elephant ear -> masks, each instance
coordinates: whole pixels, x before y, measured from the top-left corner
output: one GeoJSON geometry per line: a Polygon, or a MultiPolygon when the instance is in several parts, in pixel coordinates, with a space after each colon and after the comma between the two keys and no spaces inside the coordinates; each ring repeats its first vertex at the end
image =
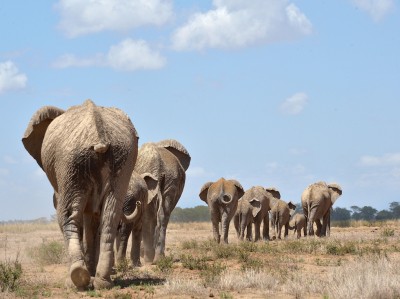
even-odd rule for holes
{"type": "Polygon", "coordinates": [[[289,209],[295,210],[296,209],[296,205],[294,204],[290,201],[289,200],[288,205],[289,209]]]}
{"type": "Polygon", "coordinates": [[[238,195],[238,198],[241,198],[245,192],[241,184],[236,180],[230,180],[236,187],[238,195]]]}
{"type": "Polygon", "coordinates": [[[269,187],[265,189],[265,190],[271,194],[272,194],[273,197],[279,199],[281,199],[281,196],[279,190],[274,187],[269,187]]]}
{"type": "Polygon", "coordinates": [[[256,199],[258,198],[254,198],[249,201],[249,202],[252,207],[253,207],[252,212],[253,217],[256,217],[259,212],[261,209],[261,204],[260,200],[256,199]]]}
{"type": "Polygon", "coordinates": [[[333,190],[335,193],[332,197],[331,195],[332,206],[338,198],[342,195],[342,188],[336,183],[331,183],[327,185],[329,189],[333,190]]]}
{"type": "Polygon", "coordinates": [[[199,195],[200,199],[202,200],[208,204],[207,199],[207,197],[208,191],[210,187],[213,183],[214,182],[208,182],[204,184],[201,189],[199,195]]]}
{"type": "Polygon", "coordinates": [[[23,137],[22,142],[25,148],[28,152],[37,162],[43,170],[41,155],[42,143],[47,129],[51,122],[57,117],[64,113],[64,110],[51,106],[44,106],[37,111],[32,117],[26,129],[23,137]]]}
{"type": "Polygon", "coordinates": [[[148,204],[152,202],[158,195],[159,191],[159,186],[158,181],[152,174],[148,173],[143,173],[145,174],[141,174],[142,178],[145,180],[148,190],[148,195],[147,202],[148,204]]]}
{"type": "Polygon", "coordinates": [[[168,140],[163,140],[157,143],[157,146],[165,148],[175,155],[184,169],[187,170],[190,164],[191,158],[191,157],[186,149],[182,144],[177,141],[173,139],[166,139],[168,140]]]}

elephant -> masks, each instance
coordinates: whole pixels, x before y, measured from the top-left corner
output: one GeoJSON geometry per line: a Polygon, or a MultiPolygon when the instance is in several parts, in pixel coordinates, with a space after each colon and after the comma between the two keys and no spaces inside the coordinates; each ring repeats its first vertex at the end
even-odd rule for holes
{"type": "Polygon", "coordinates": [[[148,189],[148,199],[143,212],[143,220],[142,239],[144,250],[144,262],[149,263],[156,262],[164,255],[166,238],[166,232],[170,216],[180,198],[184,188],[186,177],[186,171],[189,167],[191,158],[185,147],[177,141],[173,139],[167,139],[154,143],[145,143],[139,149],[138,156],[135,167],[135,170],[139,175],[148,174],[152,175],[153,180],[146,181],[148,189]]]}
{"type": "Polygon", "coordinates": [[[220,243],[221,236],[219,230],[219,223],[223,224],[222,225],[223,240],[227,245],[228,241],[229,225],[231,220],[236,212],[239,198],[243,196],[244,192],[243,188],[239,182],[232,179],[228,180],[221,178],[215,182],[207,182],[202,187],[199,194],[200,199],[207,203],[209,208],[213,230],[213,235],[216,242],[220,243]]]}
{"type": "Polygon", "coordinates": [[[273,239],[277,239],[275,238],[281,239],[281,232],[283,225],[285,228],[284,235],[285,239],[288,236],[289,222],[291,214],[290,210],[292,209],[293,211],[297,208],[296,207],[293,203],[289,201],[288,203],[278,198],[276,202],[271,209],[271,226],[272,224],[274,234],[273,239]]]}
{"type": "Polygon", "coordinates": [[[305,214],[296,213],[298,214],[293,215],[290,221],[289,222],[289,229],[294,231],[295,235],[297,231],[297,238],[298,240],[301,236],[301,231],[303,228],[305,234],[306,232],[306,219],[304,215],[305,214]]]}
{"type": "Polygon", "coordinates": [[[118,230],[116,240],[117,262],[125,261],[129,237],[131,234],[131,245],[130,258],[133,266],[141,266],[140,257],[140,251],[142,236],[143,216],[143,210],[147,209],[148,193],[147,182],[151,182],[148,184],[153,184],[156,180],[151,174],[147,173],[140,175],[134,171],[133,172],[129,184],[128,190],[123,207],[123,212],[129,215],[136,209],[140,209],[141,213],[134,223],[128,223],[121,221],[118,230]]]}
{"type": "Polygon", "coordinates": [[[44,106],[33,115],[22,138],[22,142],[27,151],[44,171],[54,190],[53,201],[57,211],[57,219],[64,238],[70,261],[69,276],[74,285],[79,288],[87,287],[91,282],[91,276],[94,276],[93,287],[97,289],[112,287],[111,272],[114,261],[113,245],[119,222],[121,218],[125,221],[135,221],[139,215],[137,211],[128,216],[123,214],[122,207],[138,152],[138,135],[129,117],[120,109],[96,106],[91,100],[86,100],[83,104],[71,107],[65,111],[54,106],[44,106]]]}
{"type": "Polygon", "coordinates": [[[321,181],[310,185],[303,191],[301,198],[302,207],[306,218],[307,226],[307,235],[314,235],[313,223],[315,222],[317,226],[316,236],[322,237],[330,235],[330,215],[332,206],[342,194],[342,188],[336,183],[327,184],[326,182],[321,181]]]}
{"type": "Polygon", "coordinates": [[[244,195],[239,200],[237,210],[234,216],[234,224],[239,239],[243,241],[245,228],[247,228],[246,240],[252,241],[252,223],[254,223],[255,231],[255,236],[254,241],[259,241],[261,237],[260,228],[263,221],[263,232],[262,237],[265,241],[269,240],[269,216],[268,212],[270,209],[270,202],[273,201],[273,197],[271,193],[267,192],[267,190],[260,186],[254,186],[245,191],[244,195]]]}

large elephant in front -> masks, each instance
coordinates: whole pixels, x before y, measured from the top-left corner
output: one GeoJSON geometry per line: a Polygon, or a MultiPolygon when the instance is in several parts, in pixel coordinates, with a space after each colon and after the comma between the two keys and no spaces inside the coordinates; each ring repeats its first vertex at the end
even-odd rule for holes
{"type": "Polygon", "coordinates": [[[273,201],[273,197],[271,193],[267,192],[267,190],[260,186],[254,186],[245,191],[244,195],[239,200],[237,210],[234,217],[234,223],[239,239],[243,241],[244,235],[244,231],[247,229],[246,239],[250,241],[252,238],[252,223],[254,223],[255,233],[254,241],[260,240],[261,236],[261,224],[263,221],[263,228],[262,239],[266,241],[269,240],[269,216],[268,212],[270,209],[270,202],[273,201]]]}
{"type": "Polygon", "coordinates": [[[277,199],[276,202],[271,209],[271,221],[273,229],[273,239],[277,238],[281,240],[281,235],[282,227],[286,228],[285,229],[284,233],[284,237],[288,236],[289,225],[289,221],[291,216],[291,214],[290,210],[296,210],[296,206],[291,202],[286,203],[286,202],[280,199],[277,199]]]}
{"type": "Polygon", "coordinates": [[[77,287],[85,287],[89,285],[91,276],[95,276],[93,282],[95,288],[108,288],[112,286],[110,275],[114,261],[114,255],[113,246],[118,224],[121,218],[134,220],[138,216],[137,212],[126,217],[122,212],[122,207],[137,156],[138,146],[138,137],[135,129],[128,116],[119,109],[96,106],[92,101],[88,100],[81,105],[72,107],[65,111],[55,107],[49,106],[42,107],[33,115],[22,139],[25,148],[37,162],[46,174],[54,190],[54,205],[56,206],[58,222],[64,237],[70,260],[70,278],[77,287]]]}
{"type": "Polygon", "coordinates": [[[243,188],[239,182],[235,180],[227,180],[221,177],[218,181],[205,183],[202,187],[199,194],[200,199],[207,203],[209,207],[213,230],[214,239],[219,243],[221,236],[219,230],[219,223],[222,223],[223,242],[228,243],[229,224],[237,209],[239,199],[243,196],[244,192],[243,188]]]}
{"type": "Polygon", "coordinates": [[[326,182],[318,182],[308,186],[302,193],[301,200],[303,209],[307,222],[307,231],[308,235],[314,235],[313,223],[316,223],[317,227],[316,236],[330,236],[330,218],[331,208],[338,198],[338,197],[342,195],[342,188],[336,183],[327,184],[326,182]]]}
{"type": "Polygon", "coordinates": [[[133,266],[140,266],[140,251],[142,236],[143,219],[142,215],[144,210],[147,209],[148,201],[148,191],[147,184],[154,185],[156,180],[151,174],[147,173],[140,175],[134,171],[133,172],[129,184],[128,190],[123,207],[124,213],[128,215],[132,213],[137,209],[140,211],[139,216],[134,222],[127,223],[123,221],[120,222],[116,239],[117,262],[119,263],[125,260],[129,237],[131,236],[131,243],[130,258],[133,266]]]}
{"type": "Polygon", "coordinates": [[[180,198],[184,188],[186,176],[185,172],[189,167],[191,158],[184,146],[177,141],[172,139],[168,139],[155,143],[145,143],[140,147],[136,164],[135,170],[139,175],[150,174],[153,179],[146,181],[148,189],[148,201],[144,206],[142,238],[144,249],[144,262],[149,263],[157,260],[164,255],[165,250],[166,232],[170,216],[177,203],[180,198]]]}

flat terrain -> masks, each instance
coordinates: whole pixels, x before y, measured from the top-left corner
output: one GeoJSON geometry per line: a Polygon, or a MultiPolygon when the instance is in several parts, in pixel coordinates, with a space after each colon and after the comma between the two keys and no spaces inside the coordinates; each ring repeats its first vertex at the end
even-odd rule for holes
{"type": "Polygon", "coordinates": [[[290,230],[288,239],[265,242],[238,242],[232,223],[229,239],[230,245],[217,245],[211,240],[212,234],[211,223],[170,223],[167,233],[167,245],[166,258],[155,265],[148,265],[138,268],[131,268],[128,263],[120,265],[115,269],[114,281],[116,286],[110,290],[92,291],[94,290],[80,291],[66,286],[68,264],[62,251],[63,245],[62,236],[56,223],[40,224],[14,224],[0,225],[0,260],[3,264],[18,260],[22,266],[22,275],[13,291],[0,292],[0,298],[94,298],[242,298],[400,298],[400,221],[391,221],[380,223],[353,222],[350,227],[332,227],[330,238],[309,237],[297,240],[290,230]]]}

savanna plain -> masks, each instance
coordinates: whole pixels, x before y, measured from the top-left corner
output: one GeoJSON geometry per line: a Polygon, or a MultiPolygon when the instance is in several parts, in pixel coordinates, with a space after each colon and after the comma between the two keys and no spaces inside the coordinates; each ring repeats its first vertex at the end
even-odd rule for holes
{"type": "Polygon", "coordinates": [[[309,237],[297,239],[291,230],[287,239],[253,243],[245,241],[239,242],[231,222],[228,245],[215,243],[212,239],[211,223],[170,223],[167,231],[166,256],[155,264],[132,269],[128,260],[115,266],[113,278],[115,285],[111,290],[79,290],[69,287],[66,283],[68,275],[68,266],[61,233],[56,222],[40,223],[16,223],[0,225],[0,298],[110,298],[114,299],[141,298],[319,298],[400,298],[400,221],[374,222],[357,221],[332,223],[330,238],[309,237]]]}

